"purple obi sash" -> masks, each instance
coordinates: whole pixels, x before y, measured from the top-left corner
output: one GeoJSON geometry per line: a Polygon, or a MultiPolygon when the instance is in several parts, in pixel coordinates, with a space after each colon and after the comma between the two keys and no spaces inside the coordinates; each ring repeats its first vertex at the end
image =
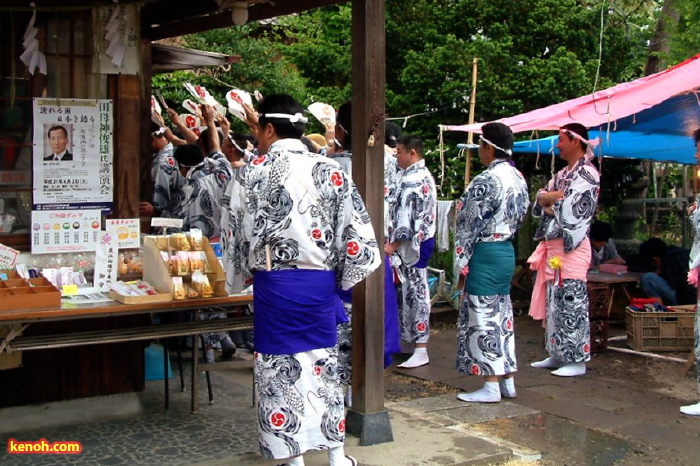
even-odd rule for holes
{"type": "MultiPolygon", "coordinates": [[[[393,282],[393,271],[389,263],[389,258],[385,256],[383,263],[385,268],[384,299],[384,325],[385,329],[384,336],[384,365],[387,367],[392,364],[392,355],[401,352],[398,317],[398,305],[395,286],[393,282]]],[[[344,290],[338,289],[337,294],[343,303],[352,304],[352,290],[344,290]]],[[[346,321],[348,320],[346,314],[346,321]]]]}
{"type": "Polygon", "coordinates": [[[435,240],[433,236],[421,243],[420,250],[420,257],[417,263],[412,267],[417,268],[426,268],[430,259],[433,255],[435,244],[435,240]]]}
{"type": "Polygon", "coordinates": [[[332,271],[293,269],[274,271],[257,271],[254,276],[254,313],[255,351],[265,354],[292,354],[316,349],[334,347],[337,343],[336,326],[340,315],[345,315],[342,304],[336,293],[335,273],[332,271]]]}

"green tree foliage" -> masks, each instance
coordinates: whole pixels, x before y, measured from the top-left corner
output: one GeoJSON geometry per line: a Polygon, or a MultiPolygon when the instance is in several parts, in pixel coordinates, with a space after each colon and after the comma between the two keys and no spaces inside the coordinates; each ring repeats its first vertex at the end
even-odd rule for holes
{"type": "Polygon", "coordinates": [[[700,2],[697,0],[676,0],[675,5],[680,17],[678,23],[672,27],[671,31],[670,50],[668,60],[671,63],[676,63],[700,53],[700,21],[700,2]]]}
{"type": "MultiPolygon", "coordinates": [[[[638,77],[643,66],[647,42],[651,32],[647,25],[653,19],[647,10],[609,9],[609,1],[545,0],[386,0],[386,80],[387,112],[390,117],[424,114],[405,120],[405,130],[423,136],[430,151],[437,147],[439,124],[462,124],[467,121],[471,88],[473,57],[479,57],[476,121],[485,121],[512,115],[583,95],[618,82],[638,77]],[[597,78],[601,12],[603,16],[603,46],[600,70],[597,78]]],[[[281,52],[298,67],[309,89],[309,96],[336,106],[349,96],[351,75],[350,5],[337,5],[283,18],[281,24],[292,41],[285,44],[281,52]]],[[[464,142],[465,134],[447,132],[445,142],[449,149],[442,195],[455,198],[462,191],[464,162],[454,147],[457,142],[464,142]]],[[[439,155],[432,151],[427,159],[434,173],[438,173],[439,155]]]]}
{"type": "MultiPolygon", "coordinates": [[[[177,111],[183,111],[180,105],[184,99],[192,98],[181,84],[185,82],[204,85],[221,104],[226,106],[225,93],[232,88],[239,88],[252,92],[257,89],[264,95],[279,93],[289,94],[302,101],[306,99],[306,89],[303,78],[297,70],[296,66],[279,53],[278,44],[282,39],[275,30],[263,25],[253,24],[244,26],[214,30],[182,37],[181,45],[190,48],[240,56],[240,62],[225,68],[203,68],[196,71],[181,71],[156,75],[152,79],[153,89],[160,89],[165,99],[178,106],[177,111]]],[[[246,126],[241,122],[232,122],[236,129],[247,131],[246,126]]]]}

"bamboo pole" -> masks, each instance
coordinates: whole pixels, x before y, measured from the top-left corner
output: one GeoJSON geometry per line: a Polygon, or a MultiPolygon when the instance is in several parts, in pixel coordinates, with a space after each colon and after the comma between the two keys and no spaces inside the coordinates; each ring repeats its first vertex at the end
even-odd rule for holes
{"type": "MultiPolygon", "coordinates": [[[[470,125],[474,123],[475,115],[476,93],[478,66],[478,58],[474,56],[473,60],[472,83],[470,102],[469,120],[468,122],[470,125]]],[[[471,162],[471,149],[467,148],[466,155],[466,161],[464,181],[464,189],[466,190],[470,182],[471,162]]],[[[467,141],[468,145],[473,144],[473,133],[469,131],[467,141]]]]}

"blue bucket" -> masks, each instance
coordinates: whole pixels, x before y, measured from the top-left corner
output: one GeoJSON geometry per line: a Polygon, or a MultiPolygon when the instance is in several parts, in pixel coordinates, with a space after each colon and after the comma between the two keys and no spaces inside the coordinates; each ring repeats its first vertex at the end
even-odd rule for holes
{"type": "MultiPolygon", "coordinates": [[[[153,343],[144,349],[145,365],[145,381],[163,380],[163,366],[164,350],[163,346],[155,343],[153,343]]],[[[172,379],[174,376],[171,369],[170,360],[168,360],[168,379],[172,379]]]]}

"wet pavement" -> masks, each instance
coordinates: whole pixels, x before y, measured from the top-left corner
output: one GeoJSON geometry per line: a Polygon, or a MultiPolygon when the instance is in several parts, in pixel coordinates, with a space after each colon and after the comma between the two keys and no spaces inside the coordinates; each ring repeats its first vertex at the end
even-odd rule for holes
{"type": "MultiPolygon", "coordinates": [[[[346,450],[366,466],[453,464],[499,464],[514,458],[550,465],[636,465],[640,464],[683,465],[700,464],[697,452],[700,435],[700,419],[679,415],[678,406],[694,401],[694,373],[682,377],[679,363],[646,360],[638,356],[609,352],[594,354],[585,377],[567,378],[553,377],[545,370],[531,368],[528,363],[544,357],[541,326],[526,317],[516,317],[517,352],[520,370],[515,378],[519,397],[496,404],[471,404],[458,401],[455,393],[480,388],[481,378],[461,376],[454,368],[456,312],[438,316],[429,345],[431,365],[411,370],[389,369],[389,373],[406,375],[423,386],[403,400],[385,403],[391,418],[395,442],[371,447],[360,447],[356,438],[348,437],[346,450]]],[[[178,379],[171,380],[171,410],[164,410],[162,381],[148,382],[142,397],[143,413],[122,418],[29,430],[2,435],[1,439],[81,441],[84,450],[81,455],[11,455],[0,451],[0,465],[76,464],[271,465],[279,462],[262,461],[258,454],[255,410],[251,407],[252,375],[251,369],[211,372],[215,401],[208,405],[204,375],[200,373],[199,414],[190,414],[190,390],[180,393],[178,379]]],[[[326,453],[307,455],[308,466],[327,465],[326,453]]]]}

